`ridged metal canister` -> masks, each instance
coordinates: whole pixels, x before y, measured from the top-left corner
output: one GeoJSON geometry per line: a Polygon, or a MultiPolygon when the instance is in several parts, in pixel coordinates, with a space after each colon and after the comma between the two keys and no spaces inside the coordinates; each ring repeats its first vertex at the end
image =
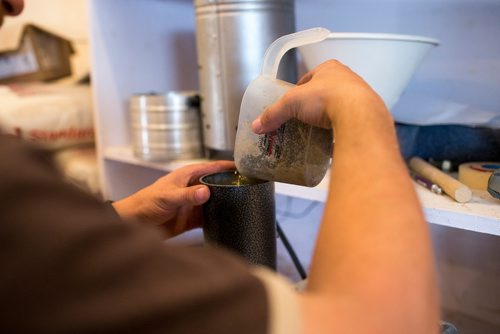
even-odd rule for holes
{"type": "Polygon", "coordinates": [[[200,114],[200,99],[197,92],[180,92],[161,94],[154,93],[134,95],[130,100],[130,113],[133,149],[136,157],[149,161],[165,161],[201,158],[203,154],[200,114]]]}
{"type": "MultiPolygon", "coordinates": [[[[260,72],[265,51],[272,42],[283,35],[295,32],[294,0],[195,0],[196,14],[196,32],[200,87],[202,102],[202,119],[204,144],[209,156],[216,158],[232,158],[241,102],[246,87],[260,72]]],[[[291,53],[285,56],[280,67],[279,78],[294,83],[297,77],[297,70],[295,54],[291,53]]]]}

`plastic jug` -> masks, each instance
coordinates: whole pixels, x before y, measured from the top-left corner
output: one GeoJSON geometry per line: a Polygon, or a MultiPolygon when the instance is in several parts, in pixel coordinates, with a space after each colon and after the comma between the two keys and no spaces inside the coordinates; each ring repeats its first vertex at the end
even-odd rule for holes
{"type": "Polygon", "coordinates": [[[315,28],[283,36],[272,43],[265,53],[261,75],[252,81],[247,88],[242,100],[236,137],[234,157],[237,169],[242,175],[253,178],[307,186],[311,187],[317,185],[323,178],[330,164],[333,141],[332,129],[323,129],[306,124],[296,119],[292,119],[286,122],[278,129],[270,133],[258,135],[252,131],[251,124],[266,108],[284,95],[294,85],[276,78],[280,61],[284,54],[290,49],[324,40],[331,33],[326,28],[315,28]]]}

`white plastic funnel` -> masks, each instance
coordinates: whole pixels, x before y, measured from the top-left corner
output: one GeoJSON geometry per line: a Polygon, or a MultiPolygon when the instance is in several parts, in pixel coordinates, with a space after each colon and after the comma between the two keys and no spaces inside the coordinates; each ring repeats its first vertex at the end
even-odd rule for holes
{"type": "Polygon", "coordinates": [[[440,43],[436,39],[418,36],[391,34],[365,33],[331,33],[326,39],[319,43],[298,47],[306,66],[310,70],[329,59],[336,59],[348,66],[365,80],[381,97],[389,109],[394,106],[403,92],[418,66],[429,51],[440,43]]]}

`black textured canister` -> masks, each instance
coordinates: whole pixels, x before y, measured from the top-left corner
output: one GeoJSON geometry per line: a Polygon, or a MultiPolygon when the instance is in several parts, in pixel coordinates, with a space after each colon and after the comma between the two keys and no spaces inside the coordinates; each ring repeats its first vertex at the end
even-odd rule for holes
{"type": "Polygon", "coordinates": [[[245,178],[233,171],[202,176],[200,182],[208,186],[211,194],[209,200],[203,205],[204,223],[203,230],[205,239],[207,243],[225,247],[239,254],[252,264],[264,265],[274,270],[276,269],[276,236],[274,182],[245,178]]]}

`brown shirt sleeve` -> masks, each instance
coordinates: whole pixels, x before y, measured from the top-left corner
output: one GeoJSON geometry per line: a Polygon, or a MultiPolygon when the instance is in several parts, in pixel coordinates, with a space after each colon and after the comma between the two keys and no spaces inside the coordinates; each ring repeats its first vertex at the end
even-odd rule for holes
{"type": "Polygon", "coordinates": [[[166,245],[156,232],[134,224],[122,222],[115,214],[96,199],[63,182],[42,152],[22,145],[19,141],[0,136],[0,318],[0,333],[7,333],[225,333],[252,334],[265,333],[269,319],[264,285],[237,259],[223,252],[204,248],[183,248],[166,245]]]}

